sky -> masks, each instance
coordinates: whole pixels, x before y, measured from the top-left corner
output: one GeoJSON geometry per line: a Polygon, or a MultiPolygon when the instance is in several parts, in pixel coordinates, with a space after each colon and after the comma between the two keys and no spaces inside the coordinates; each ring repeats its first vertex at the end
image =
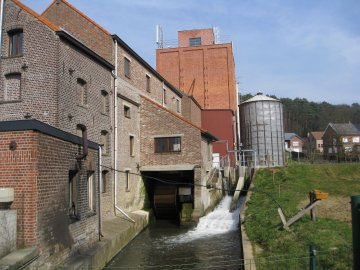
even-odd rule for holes
{"type": "MultiPolygon", "coordinates": [[[[305,98],[310,101],[321,102],[325,101],[334,104],[345,104],[360,103],[360,0],[271,0],[129,0],[67,0],[111,33],[116,34],[138,53],[143,59],[156,69],[156,43],[155,28],[157,24],[162,26],[164,41],[176,44],[178,30],[183,30],[216,27],[219,31],[220,40],[233,43],[233,49],[235,61],[236,77],[241,94],[262,92],[269,95],[286,98],[305,98]]],[[[20,0],[28,6],[40,14],[53,0],[20,0]]]]}

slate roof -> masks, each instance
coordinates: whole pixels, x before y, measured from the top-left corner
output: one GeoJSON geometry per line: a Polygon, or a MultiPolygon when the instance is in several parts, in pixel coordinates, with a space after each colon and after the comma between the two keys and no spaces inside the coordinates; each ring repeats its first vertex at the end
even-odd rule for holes
{"type": "Polygon", "coordinates": [[[293,137],[298,136],[297,134],[293,133],[284,133],[284,137],[285,141],[290,141],[293,137]]]}
{"type": "Polygon", "coordinates": [[[360,124],[354,124],[350,122],[348,123],[329,123],[330,126],[335,130],[337,134],[342,135],[359,135],[360,133],[360,124]]]}

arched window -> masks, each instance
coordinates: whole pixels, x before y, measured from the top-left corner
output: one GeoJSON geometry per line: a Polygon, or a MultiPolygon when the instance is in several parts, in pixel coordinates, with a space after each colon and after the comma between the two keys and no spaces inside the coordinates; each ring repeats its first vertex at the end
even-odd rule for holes
{"type": "Polygon", "coordinates": [[[88,101],[87,82],[80,78],[77,79],[78,93],[78,97],[80,105],[87,105],[88,101]]]}
{"type": "Polygon", "coordinates": [[[102,107],[102,113],[106,114],[107,116],[109,113],[109,108],[110,110],[109,102],[110,104],[109,99],[109,95],[107,91],[103,90],[101,91],[102,107]]]}
{"type": "Polygon", "coordinates": [[[102,148],[101,148],[103,156],[104,155],[108,155],[109,153],[109,135],[108,131],[104,130],[102,130],[101,133],[101,140],[102,148]]]}

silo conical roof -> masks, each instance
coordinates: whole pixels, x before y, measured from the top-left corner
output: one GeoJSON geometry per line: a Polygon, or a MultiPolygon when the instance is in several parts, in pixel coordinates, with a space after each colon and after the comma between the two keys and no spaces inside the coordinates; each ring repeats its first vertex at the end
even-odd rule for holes
{"type": "Polygon", "coordinates": [[[262,93],[259,92],[258,94],[253,97],[241,103],[241,104],[246,103],[260,101],[275,101],[280,102],[279,100],[272,98],[262,94],[262,93]]]}

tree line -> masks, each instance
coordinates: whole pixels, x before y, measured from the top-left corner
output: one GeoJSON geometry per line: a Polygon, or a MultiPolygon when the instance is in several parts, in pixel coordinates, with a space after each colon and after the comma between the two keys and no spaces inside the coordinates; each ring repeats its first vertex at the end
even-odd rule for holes
{"type": "MultiPolygon", "coordinates": [[[[350,105],[344,104],[336,105],[325,102],[313,102],[303,98],[297,98],[293,99],[287,98],[279,98],[273,95],[268,96],[280,100],[283,105],[283,110],[284,128],[285,132],[293,132],[302,137],[306,137],[308,132],[313,131],[324,131],[329,122],[336,123],[345,123],[350,122],[358,124],[360,123],[360,107],[359,103],[354,103],[350,105]]],[[[248,93],[240,96],[240,101],[243,102],[254,96],[248,93]]]]}

